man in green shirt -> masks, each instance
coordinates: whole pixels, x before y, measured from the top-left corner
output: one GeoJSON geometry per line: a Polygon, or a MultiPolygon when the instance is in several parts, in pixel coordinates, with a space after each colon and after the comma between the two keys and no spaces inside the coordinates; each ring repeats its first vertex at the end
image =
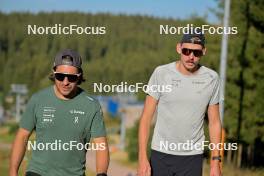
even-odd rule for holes
{"type": "Polygon", "coordinates": [[[87,94],[78,86],[84,81],[83,76],[83,72],[81,67],[82,61],[80,55],[76,52],[72,50],[66,49],[56,55],[54,62],[53,72],[49,78],[54,81],[54,85],[38,92],[32,96],[22,117],[20,122],[20,126],[13,145],[10,166],[10,176],[17,176],[20,165],[25,153],[26,147],[32,151],[32,157],[27,167],[26,176],[78,176],[85,175],[86,150],[96,150],[96,170],[98,174],[102,176],[106,175],[109,163],[109,154],[103,117],[101,108],[98,102],[87,94]],[[36,132],[36,141],[30,141],[28,140],[33,130],[36,132]],[[89,143],[92,137],[94,143],[89,143]]]}

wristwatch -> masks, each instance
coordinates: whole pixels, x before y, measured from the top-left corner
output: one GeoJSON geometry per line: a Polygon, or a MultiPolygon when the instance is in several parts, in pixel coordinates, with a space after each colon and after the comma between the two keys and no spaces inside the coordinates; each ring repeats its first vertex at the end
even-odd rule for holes
{"type": "Polygon", "coordinates": [[[212,160],[219,160],[220,163],[221,161],[221,156],[214,156],[213,155],[212,160]]]}

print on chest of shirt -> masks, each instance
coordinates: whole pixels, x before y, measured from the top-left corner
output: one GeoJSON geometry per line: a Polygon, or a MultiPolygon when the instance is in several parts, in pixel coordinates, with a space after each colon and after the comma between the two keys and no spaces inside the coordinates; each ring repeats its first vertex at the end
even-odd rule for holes
{"type": "Polygon", "coordinates": [[[53,105],[46,106],[48,105],[43,105],[40,109],[39,107],[39,111],[37,114],[38,123],[40,128],[44,131],[55,130],[60,133],[65,132],[65,133],[69,132],[73,132],[77,134],[82,134],[85,129],[85,125],[87,124],[87,120],[86,115],[87,117],[87,112],[86,112],[80,108],[72,108],[74,107],[69,108],[66,106],[59,106],[53,105]]]}
{"type": "Polygon", "coordinates": [[[176,76],[169,75],[164,76],[164,81],[172,87],[172,91],[170,92],[162,93],[160,101],[163,102],[187,101],[194,102],[198,101],[203,98],[203,101],[209,101],[210,96],[212,92],[212,87],[213,87],[212,83],[213,79],[208,75],[206,75],[199,77],[189,77],[191,78],[185,77],[176,76]]]}
{"type": "Polygon", "coordinates": [[[57,110],[53,107],[48,106],[44,106],[43,109],[42,118],[41,122],[44,123],[52,123],[54,119],[55,115],[54,115],[56,111],[57,110]]]}

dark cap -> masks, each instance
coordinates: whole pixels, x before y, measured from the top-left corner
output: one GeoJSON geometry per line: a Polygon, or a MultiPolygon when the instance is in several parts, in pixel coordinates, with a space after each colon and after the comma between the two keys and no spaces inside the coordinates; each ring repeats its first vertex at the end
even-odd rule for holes
{"type": "Polygon", "coordinates": [[[204,48],[205,42],[205,37],[201,30],[199,30],[196,28],[195,28],[192,30],[189,29],[188,33],[183,35],[181,42],[182,43],[190,43],[202,45],[204,48]]]}
{"type": "Polygon", "coordinates": [[[68,65],[73,66],[79,68],[81,68],[82,62],[81,56],[77,52],[70,49],[66,49],[61,51],[56,55],[56,56],[54,60],[54,63],[53,68],[60,65],[68,65]],[[66,57],[69,56],[71,57],[66,57]]]}

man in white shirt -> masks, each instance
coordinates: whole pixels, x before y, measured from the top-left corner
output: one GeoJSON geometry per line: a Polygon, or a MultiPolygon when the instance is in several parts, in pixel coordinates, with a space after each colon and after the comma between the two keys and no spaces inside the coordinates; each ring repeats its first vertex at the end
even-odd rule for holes
{"type": "MultiPolygon", "coordinates": [[[[180,55],[180,60],[175,62],[160,66],[155,69],[149,81],[148,86],[162,86],[171,85],[171,91],[167,92],[155,91],[149,89],[145,102],[144,110],[141,117],[139,131],[139,157],[138,176],[147,176],[151,175],[156,176],[201,176],[202,174],[203,144],[205,139],[204,136],[203,125],[206,112],[208,113],[209,124],[210,142],[216,144],[220,143],[221,139],[221,124],[219,114],[219,77],[216,72],[206,67],[199,64],[201,57],[205,55],[206,51],[205,44],[205,36],[199,31],[190,31],[190,34],[184,34],[181,42],[177,44],[176,50],[180,55]],[[156,110],[157,110],[157,119],[152,140],[151,150],[151,156],[150,163],[147,157],[147,145],[149,137],[149,132],[151,121],[156,110]]],[[[216,149],[212,151],[210,176],[217,176],[221,175],[220,170],[220,151],[216,149]]]]}

